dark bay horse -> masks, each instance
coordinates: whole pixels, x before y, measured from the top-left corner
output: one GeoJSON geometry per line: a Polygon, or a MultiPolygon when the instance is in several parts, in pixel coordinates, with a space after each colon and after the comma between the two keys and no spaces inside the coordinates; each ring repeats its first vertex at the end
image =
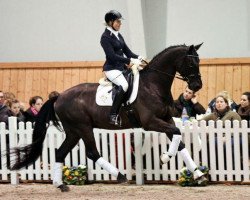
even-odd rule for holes
{"type": "MultiPolygon", "coordinates": [[[[96,92],[98,85],[97,83],[84,83],[73,87],[61,93],[59,97],[52,98],[45,103],[38,115],[34,128],[33,137],[33,141],[30,145],[11,150],[17,157],[11,170],[16,170],[31,164],[41,155],[47,128],[47,123],[52,120],[55,126],[59,126],[58,121],[60,120],[66,134],[66,138],[56,153],[56,162],[54,166],[54,173],[53,184],[58,187],[63,191],[67,191],[69,188],[62,183],[62,165],[66,156],[73,148],[78,143],[79,139],[83,139],[86,149],[87,157],[117,178],[118,182],[126,182],[127,180],[125,176],[119,172],[119,170],[101,157],[97,149],[93,132],[93,128],[112,129],[124,129],[131,128],[132,124],[121,114],[123,119],[123,123],[122,127],[117,127],[108,123],[109,117],[110,107],[106,107],[98,106],[95,101],[96,92]]],[[[139,120],[143,129],[153,131],[166,133],[169,139],[172,140],[174,135],[181,136],[180,130],[176,128],[170,113],[169,108],[173,100],[171,92],[171,86],[177,71],[179,74],[177,77],[187,82],[189,88],[195,92],[202,88],[202,83],[199,68],[199,58],[197,52],[201,45],[195,45],[188,46],[184,45],[172,46],[164,50],[154,57],[151,61],[140,73],[139,89],[137,98],[131,106],[136,111],[138,120],[139,120]]],[[[176,140],[173,147],[175,151],[180,151],[184,148],[184,144],[180,140],[176,140]]],[[[185,163],[192,168],[193,164],[185,163]]]]}

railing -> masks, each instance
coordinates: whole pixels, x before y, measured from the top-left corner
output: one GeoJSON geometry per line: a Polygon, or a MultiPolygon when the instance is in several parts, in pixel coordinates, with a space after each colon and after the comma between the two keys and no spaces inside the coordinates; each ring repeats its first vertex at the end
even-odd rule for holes
{"type": "MultiPolygon", "coordinates": [[[[221,121],[216,122],[210,121],[207,126],[205,121],[201,121],[199,125],[197,121],[192,123],[188,122],[183,126],[179,121],[176,125],[180,128],[183,135],[183,141],[197,165],[205,165],[209,167],[209,175],[210,181],[229,181],[249,183],[250,178],[249,161],[249,144],[250,130],[247,121],[238,122],[234,120],[233,125],[227,120],[224,127],[221,121]]],[[[115,166],[131,180],[136,179],[136,184],[142,184],[146,181],[176,181],[179,176],[179,172],[184,165],[182,158],[178,155],[170,160],[169,164],[161,165],[159,158],[162,152],[166,151],[169,145],[169,141],[164,133],[159,133],[151,131],[145,131],[141,129],[129,129],[116,131],[112,130],[94,129],[94,134],[99,152],[103,157],[115,166]]],[[[18,129],[15,117],[9,117],[9,130],[5,128],[5,124],[0,122],[1,148],[1,166],[0,173],[2,181],[9,181],[9,173],[11,178],[11,183],[18,183],[17,177],[24,181],[25,180],[44,181],[51,180],[53,163],[55,162],[55,149],[59,148],[65,137],[65,133],[58,131],[52,124],[48,129],[44,144],[42,156],[32,165],[18,171],[10,171],[7,166],[8,159],[4,154],[8,146],[8,137],[10,147],[20,146],[31,143],[32,139],[32,128],[31,123],[27,123],[25,128],[24,123],[19,123],[18,129]]],[[[65,159],[65,165],[70,166],[76,166],[80,164],[88,165],[88,180],[104,181],[117,180],[86,157],[84,144],[81,139],[78,144],[65,159]]]]}

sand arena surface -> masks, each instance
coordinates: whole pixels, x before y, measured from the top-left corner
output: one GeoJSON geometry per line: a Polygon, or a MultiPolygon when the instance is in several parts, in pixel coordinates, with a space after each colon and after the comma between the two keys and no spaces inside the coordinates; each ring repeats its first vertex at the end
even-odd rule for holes
{"type": "Polygon", "coordinates": [[[0,199],[3,200],[52,200],[56,199],[65,200],[94,200],[98,199],[102,200],[106,199],[129,200],[139,199],[148,200],[174,199],[175,200],[181,199],[182,200],[189,199],[194,200],[211,199],[228,200],[232,199],[243,200],[250,200],[250,185],[210,185],[206,187],[185,187],[185,188],[175,185],[148,185],[138,186],[134,184],[127,185],[111,184],[95,184],[80,186],[70,186],[70,191],[66,193],[63,193],[50,184],[25,184],[23,183],[17,186],[13,186],[9,184],[0,184],[0,199]]]}

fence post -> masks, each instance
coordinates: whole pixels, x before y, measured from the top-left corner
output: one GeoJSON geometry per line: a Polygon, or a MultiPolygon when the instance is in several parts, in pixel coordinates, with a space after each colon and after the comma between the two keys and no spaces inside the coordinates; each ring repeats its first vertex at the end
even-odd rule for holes
{"type": "Polygon", "coordinates": [[[141,185],[144,184],[143,168],[143,164],[142,147],[142,129],[140,128],[136,129],[134,129],[134,137],[135,153],[136,171],[136,183],[137,185],[141,185]]]}
{"type": "MultiPolygon", "coordinates": [[[[9,128],[9,147],[10,149],[13,148],[17,147],[17,118],[15,117],[10,117],[8,118],[9,128]]],[[[19,185],[19,179],[17,171],[15,170],[16,171],[12,171],[10,172],[11,178],[11,184],[17,185],[18,183],[19,185]]],[[[15,156],[13,156],[12,159],[15,160],[15,156]]]]}

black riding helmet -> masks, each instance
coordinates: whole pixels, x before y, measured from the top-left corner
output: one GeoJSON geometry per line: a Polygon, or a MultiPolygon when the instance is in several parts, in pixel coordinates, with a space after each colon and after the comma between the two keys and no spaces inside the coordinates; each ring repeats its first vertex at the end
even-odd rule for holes
{"type": "Polygon", "coordinates": [[[111,10],[105,14],[105,22],[108,24],[111,20],[112,22],[118,19],[123,19],[121,13],[115,10],[111,10]]]}

